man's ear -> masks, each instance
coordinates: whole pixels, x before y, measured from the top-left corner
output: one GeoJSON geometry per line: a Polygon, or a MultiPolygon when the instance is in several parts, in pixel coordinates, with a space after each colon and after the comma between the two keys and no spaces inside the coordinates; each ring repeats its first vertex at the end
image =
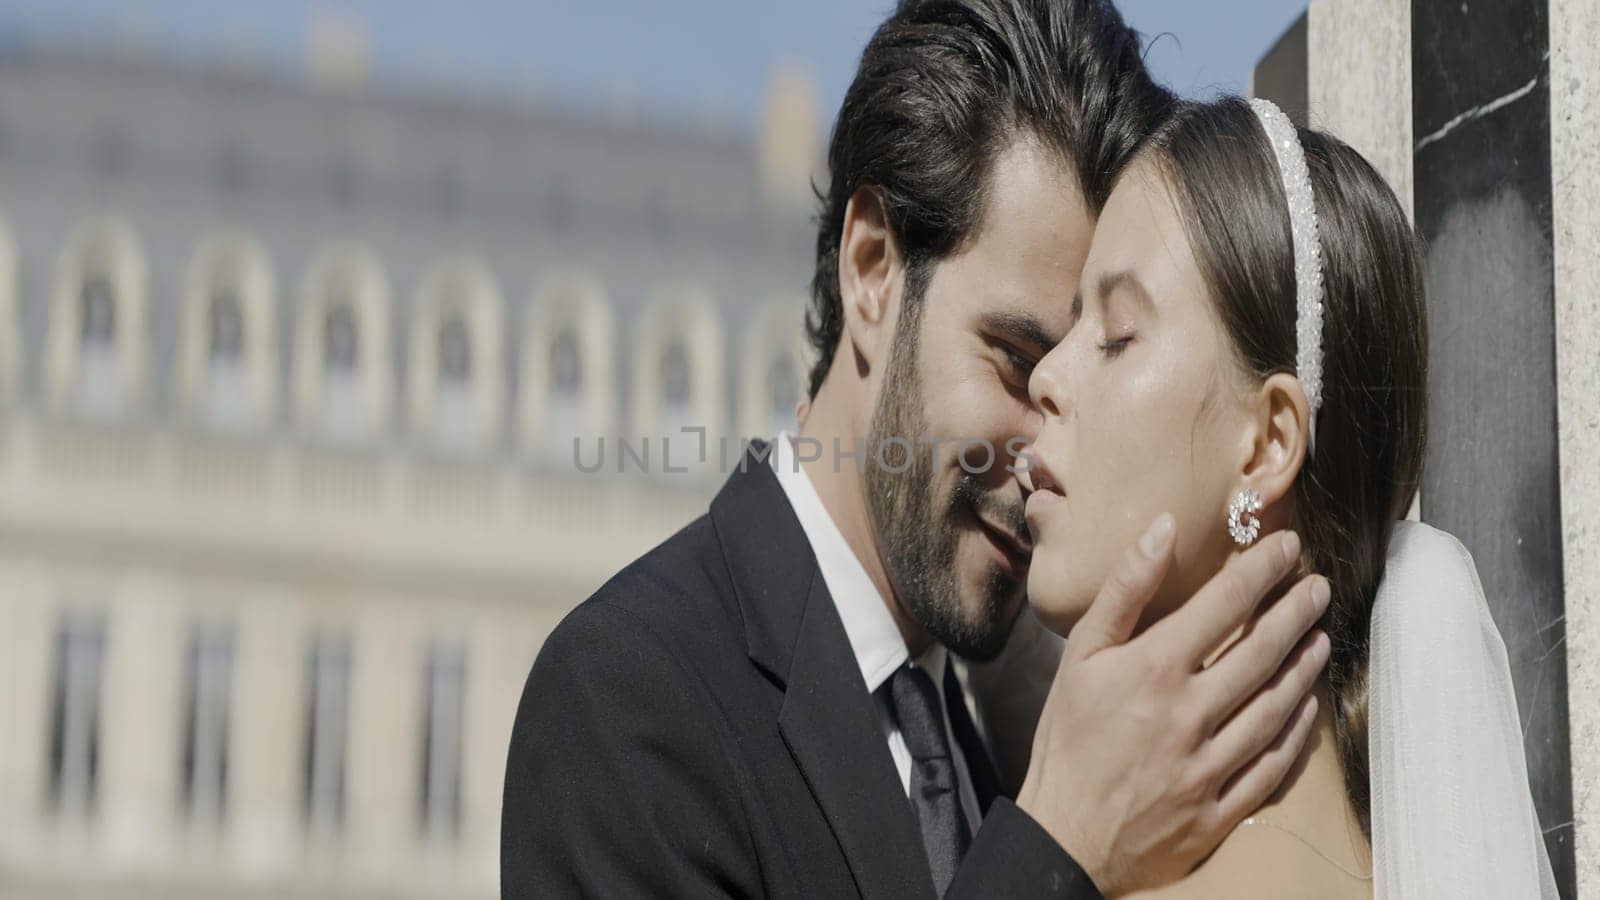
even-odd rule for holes
{"type": "Polygon", "coordinates": [[[1252,417],[1253,439],[1251,452],[1242,474],[1244,483],[1255,489],[1268,507],[1287,496],[1305,461],[1309,447],[1310,425],[1309,403],[1298,379],[1289,373],[1277,373],[1268,377],[1258,390],[1252,417]]]}
{"type": "Polygon", "coordinates": [[[876,366],[888,347],[892,329],[891,296],[902,271],[899,252],[887,222],[886,212],[879,190],[863,186],[853,194],[846,207],[839,253],[839,276],[845,330],[857,353],[869,367],[876,366]]]}

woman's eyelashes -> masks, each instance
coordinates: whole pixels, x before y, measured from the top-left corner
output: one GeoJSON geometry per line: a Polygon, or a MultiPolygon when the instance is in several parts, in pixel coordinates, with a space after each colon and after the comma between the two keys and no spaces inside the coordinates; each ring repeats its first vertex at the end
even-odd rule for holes
{"type": "Polygon", "coordinates": [[[1134,339],[1135,335],[1127,334],[1121,336],[1104,340],[1098,346],[1102,353],[1108,358],[1115,358],[1120,356],[1134,339]]]}

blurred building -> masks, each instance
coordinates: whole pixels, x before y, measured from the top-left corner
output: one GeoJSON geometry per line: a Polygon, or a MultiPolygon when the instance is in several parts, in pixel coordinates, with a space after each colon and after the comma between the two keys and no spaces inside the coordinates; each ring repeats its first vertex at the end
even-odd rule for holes
{"type": "Polygon", "coordinates": [[[358,33],[316,34],[305,77],[77,50],[11,46],[0,55],[0,844],[0,897],[495,896],[502,766],[525,673],[550,627],[617,568],[698,514],[718,482],[718,438],[771,434],[790,420],[806,370],[801,326],[813,239],[805,187],[821,145],[814,90],[791,72],[776,80],[763,134],[600,111],[369,87],[358,33]],[[581,435],[586,466],[607,436],[601,471],[579,470],[572,441],[581,435]],[[708,462],[700,461],[684,426],[707,428],[708,462]]]}

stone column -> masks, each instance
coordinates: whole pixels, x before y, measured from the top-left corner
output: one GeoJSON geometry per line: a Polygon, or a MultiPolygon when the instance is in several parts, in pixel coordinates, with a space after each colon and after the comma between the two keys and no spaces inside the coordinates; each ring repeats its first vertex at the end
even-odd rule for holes
{"type": "Polygon", "coordinates": [[[54,661],[52,655],[61,612],[52,593],[52,583],[37,564],[8,555],[0,564],[0,583],[7,590],[3,604],[5,627],[0,629],[0,733],[7,736],[0,744],[0,866],[14,867],[24,860],[41,858],[40,842],[50,822],[47,804],[50,763],[48,755],[54,661]]]}
{"type": "Polygon", "coordinates": [[[1591,0],[1311,0],[1303,38],[1287,34],[1256,69],[1253,90],[1290,106],[1303,91],[1310,126],[1332,131],[1364,154],[1393,186],[1424,239],[1431,328],[1429,453],[1421,517],[1457,535],[1472,551],[1511,656],[1534,794],[1563,896],[1572,896],[1578,879],[1589,893],[1600,889],[1600,837],[1592,831],[1600,799],[1600,572],[1600,451],[1600,304],[1600,259],[1589,242],[1600,229],[1600,157],[1592,139],[1600,130],[1595,34],[1600,33],[1600,12],[1591,0]],[[1292,58],[1303,45],[1305,82],[1298,82],[1292,58]]]}
{"type": "Polygon", "coordinates": [[[346,838],[361,877],[383,891],[403,888],[415,862],[414,852],[420,828],[419,788],[422,716],[423,640],[420,627],[399,597],[365,596],[353,601],[355,626],[351,676],[349,738],[346,749],[346,838]]]}
{"type": "Polygon", "coordinates": [[[233,860],[240,874],[251,881],[269,881],[289,871],[301,850],[299,838],[303,834],[302,765],[306,735],[307,653],[310,635],[303,610],[289,589],[254,587],[240,604],[235,693],[231,711],[229,813],[233,860]]]}
{"type": "Polygon", "coordinates": [[[1412,96],[1415,221],[1423,242],[1430,317],[1430,433],[1423,493],[1423,518],[1457,536],[1472,553],[1512,662],[1532,788],[1559,885],[1568,897],[1575,890],[1560,478],[1558,451],[1554,269],[1553,262],[1548,0],[1414,0],[1411,7],[1412,96]]]}
{"type": "Polygon", "coordinates": [[[1600,93],[1600,51],[1594,39],[1600,34],[1600,7],[1591,0],[1549,0],[1551,165],[1554,245],[1556,362],[1561,494],[1560,503],[1563,550],[1574,828],[1577,888],[1579,897],[1600,896],[1600,256],[1593,243],[1600,232],[1600,93]]]}
{"type": "Polygon", "coordinates": [[[179,785],[183,643],[182,619],[171,580],[153,574],[141,574],[121,581],[110,604],[105,662],[100,690],[102,782],[100,816],[107,861],[122,871],[145,871],[166,865],[173,843],[179,785]]]}
{"type": "Polygon", "coordinates": [[[1388,0],[1313,0],[1308,11],[1309,24],[1306,39],[1308,120],[1311,127],[1332,132],[1368,159],[1393,189],[1408,215],[1414,215],[1412,145],[1411,16],[1405,4],[1388,0]]]}

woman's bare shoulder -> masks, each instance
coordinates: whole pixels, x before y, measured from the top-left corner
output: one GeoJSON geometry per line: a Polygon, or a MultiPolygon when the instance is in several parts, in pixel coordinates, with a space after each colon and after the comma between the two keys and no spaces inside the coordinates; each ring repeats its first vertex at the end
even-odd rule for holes
{"type": "Polygon", "coordinates": [[[1288,896],[1308,900],[1368,900],[1371,896],[1371,882],[1353,877],[1336,867],[1291,835],[1273,828],[1256,826],[1236,829],[1208,859],[1181,881],[1157,890],[1133,895],[1139,900],[1277,900],[1288,896]]]}

